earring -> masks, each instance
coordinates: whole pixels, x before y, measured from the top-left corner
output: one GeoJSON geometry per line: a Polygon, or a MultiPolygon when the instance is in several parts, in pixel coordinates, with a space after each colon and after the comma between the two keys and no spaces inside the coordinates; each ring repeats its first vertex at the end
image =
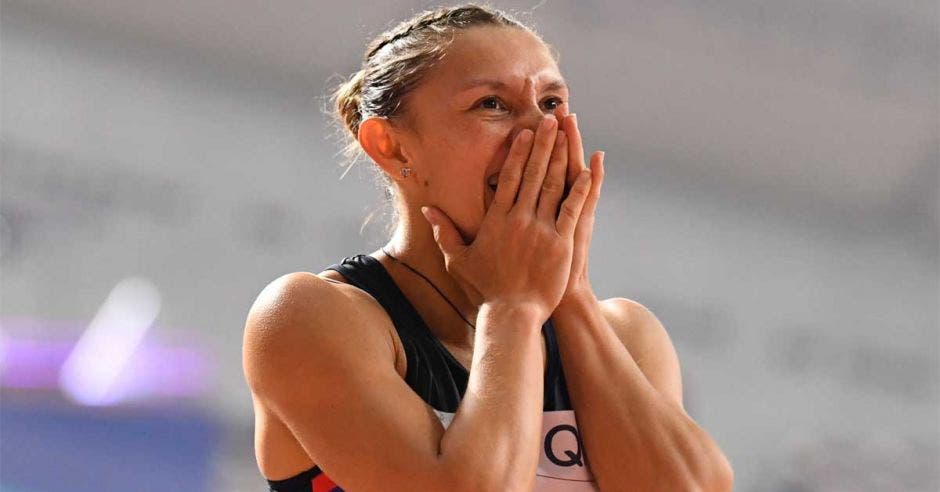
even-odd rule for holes
{"type": "Polygon", "coordinates": [[[402,167],[400,171],[402,176],[405,177],[407,177],[411,175],[412,171],[413,170],[409,167],[402,167]]]}

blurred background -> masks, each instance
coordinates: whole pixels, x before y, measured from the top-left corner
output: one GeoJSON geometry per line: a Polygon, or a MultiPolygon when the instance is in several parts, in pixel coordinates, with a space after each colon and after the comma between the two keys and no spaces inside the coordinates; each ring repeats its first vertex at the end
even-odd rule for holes
{"type": "MultiPolygon", "coordinates": [[[[648,305],[668,329],[681,360],[687,412],[716,439],[732,463],[739,491],[937,491],[940,486],[938,191],[938,7],[935,1],[855,0],[632,0],[628,1],[499,1],[492,5],[522,14],[559,52],[587,148],[606,150],[607,177],[591,254],[592,278],[599,297],[624,296],[648,305]]],[[[417,11],[439,4],[429,2],[177,0],[3,0],[0,15],[2,70],[2,188],[0,198],[0,491],[266,491],[254,460],[252,406],[241,368],[242,329],[249,306],[266,283],[292,270],[317,272],[346,256],[373,251],[386,240],[382,221],[363,222],[385,200],[366,161],[341,178],[340,140],[323,110],[329,89],[356,70],[368,40],[417,11]]]]}

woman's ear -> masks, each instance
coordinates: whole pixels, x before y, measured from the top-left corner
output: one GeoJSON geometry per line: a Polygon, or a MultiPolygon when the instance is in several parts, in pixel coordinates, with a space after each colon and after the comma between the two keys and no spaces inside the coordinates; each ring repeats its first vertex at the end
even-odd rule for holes
{"type": "Polygon", "coordinates": [[[394,179],[398,178],[400,169],[408,165],[408,160],[402,153],[401,144],[397,138],[388,119],[380,117],[368,117],[360,123],[358,134],[358,140],[363,149],[372,159],[379,166],[394,179]]]}

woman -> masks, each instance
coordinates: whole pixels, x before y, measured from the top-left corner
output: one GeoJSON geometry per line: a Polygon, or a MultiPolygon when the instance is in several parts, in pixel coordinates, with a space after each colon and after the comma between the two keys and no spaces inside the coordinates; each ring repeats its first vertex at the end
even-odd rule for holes
{"type": "Polygon", "coordinates": [[[263,290],[249,312],[244,341],[244,364],[256,414],[256,453],[261,471],[275,491],[434,491],[731,490],[732,470],[716,443],[683,411],[678,359],[663,327],[643,305],[623,298],[597,300],[587,276],[587,256],[603,174],[603,152],[593,152],[587,169],[575,116],[569,113],[567,88],[552,51],[533,31],[496,9],[469,5],[424,12],[371,42],[361,70],[335,92],[337,114],[354,141],[390,180],[399,217],[393,237],[379,252],[347,258],[316,275],[300,271],[276,279],[263,290]]]}

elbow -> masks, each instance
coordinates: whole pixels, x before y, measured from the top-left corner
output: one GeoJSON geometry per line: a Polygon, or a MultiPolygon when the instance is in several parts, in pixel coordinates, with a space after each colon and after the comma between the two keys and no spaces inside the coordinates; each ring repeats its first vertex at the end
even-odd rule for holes
{"type": "Polygon", "coordinates": [[[732,492],[734,485],[734,472],[728,460],[722,455],[721,466],[711,490],[718,492],[732,492]]]}
{"type": "Polygon", "coordinates": [[[734,484],[734,474],[730,464],[725,456],[719,451],[705,455],[701,455],[690,461],[685,461],[684,466],[672,466],[669,472],[661,473],[660,477],[667,476],[672,478],[667,486],[661,479],[654,482],[661,488],[686,492],[732,492],[734,484]]]}
{"type": "Polygon", "coordinates": [[[497,480],[492,477],[488,477],[477,480],[463,480],[459,488],[454,488],[446,489],[450,492],[457,490],[465,492],[495,491],[516,492],[531,492],[534,487],[534,474],[531,480],[523,480],[514,479],[509,481],[503,480],[497,480]]]}
{"type": "Polygon", "coordinates": [[[440,469],[439,479],[435,481],[439,485],[433,489],[451,492],[470,492],[493,491],[520,492],[531,492],[535,484],[535,469],[532,470],[531,477],[521,476],[529,474],[521,474],[497,463],[473,463],[468,461],[457,463],[443,463],[440,469]]]}
{"type": "Polygon", "coordinates": [[[689,480],[686,481],[690,486],[687,490],[698,492],[732,492],[734,484],[734,473],[730,462],[718,445],[708,434],[701,430],[704,440],[704,444],[700,445],[696,457],[690,462],[686,461],[689,480]]]}
{"type": "Polygon", "coordinates": [[[703,468],[706,472],[695,479],[693,485],[687,490],[698,492],[732,492],[734,484],[734,473],[730,463],[724,455],[719,452],[717,457],[712,459],[709,466],[703,468]]]}
{"type": "Polygon", "coordinates": [[[710,484],[710,490],[717,492],[732,492],[734,484],[734,472],[730,462],[722,452],[718,450],[715,462],[715,470],[714,475],[710,484]]]}
{"type": "Polygon", "coordinates": [[[732,492],[734,485],[733,472],[729,471],[719,476],[716,476],[708,481],[700,485],[696,490],[703,492],[732,492]]]}
{"type": "Polygon", "coordinates": [[[441,486],[434,490],[445,490],[448,492],[469,492],[492,491],[521,492],[530,492],[534,486],[534,481],[529,481],[524,484],[519,480],[514,480],[510,481],[500,480],[494,477],[475,476],[471,477],[465,476],[450,476],[439,482],[441,486]]]}
{"type": "Polygon", "coordinates": [[[531,492],[535,485],[535,474],[533,470],[532,476],[527,478],[522,476],[507,476],[494,473],[468,473],[465,469],[463,472],[453,475],[448,487],[441,489],[450,492],[469,492],[492,491],[519,492],[531,492]]]}
{"type": "Polygon", "coordinates": [[[511,475],[490,470],[479,469],[474,471],[465,469],[452,472],[444,482],[446,486],[436,490],[445,490],[449,492],[473,492],[490,491],[513,492],[531,492],[535,485],[535,470],[530,474],[515,473],[511,475]]]}

